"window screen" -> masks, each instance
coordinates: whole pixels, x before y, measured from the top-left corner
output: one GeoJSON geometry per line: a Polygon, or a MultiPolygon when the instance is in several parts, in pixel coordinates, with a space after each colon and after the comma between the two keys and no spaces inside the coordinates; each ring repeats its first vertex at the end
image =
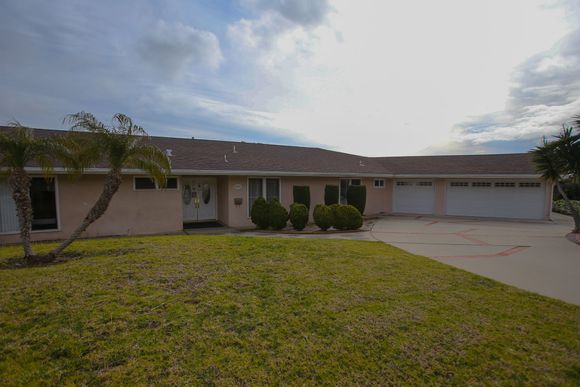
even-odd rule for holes
{"type": "Polygon", "coordinates": [[[58,228],[57,215],[55,181],[55,179],[36,178],[32,178],[31,183],[30,193],[33,211],[32,230],[52,230],[58,228]]]}
{"type": "Polygon", "coordinates": [[[136,190],[156,189],[156,185],[154,180],[150,178],[144,177],[135,177],[134,182],[134,186],[136,190]]]}
{"type": "Polygon", "coordinates": [[[161,188],[168,189],[177,189],[178,187],[177,177],[168,177],[166,181],[166,185],[163,187],[161,188]]]}
{"type": "Polygon", "coordinates": [[[248,198],[249,212],[251,213],[252,206],[255,200],[260,197],[263,197],[263,186],[262,179],[256,178],[251,178],[248,180],[248,184],[249,200],[248,198]]]}
{"type": "Polygon", "coordinates": [[[273,199],[280,199],[279,190],[279,179],[275,179],[269,178],[267,179],[266,180],[266,199],[268,202],[273,199]]]}

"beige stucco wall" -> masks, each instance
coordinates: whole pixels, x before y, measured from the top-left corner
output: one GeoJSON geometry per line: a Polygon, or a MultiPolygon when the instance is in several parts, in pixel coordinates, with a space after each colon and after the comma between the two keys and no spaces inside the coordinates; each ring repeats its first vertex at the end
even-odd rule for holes
{"type": "MultiPolygon", "coordinates": [[[[178,232],[182,230],[182,211],[180,190],[161,190],[133,191],[133,176],[124,176],[122,185],[113,198],[107,211],[104,215],[89,227],[82,237],[93,237],[115,235],[137,235],[178,232]]],[[[46,240],[63,239],[69,236],[86,215],[101,193],[103,182],[103,175],[88,175],[76,180],[72,180],[65,176],[58,176],[57,181],[59,223],[60,231],[52,231],[32,232],[33,240],[46,240]]],[[[20,239],[17,234],[0,235],[0,240],[4,243],[18,243],[20,239]]]]}
{"type": "MultiPolygon", "coordinates": [[[[228,179],[227,199],[229,211],[227,224],[232,227],[253,227],[248,212],[248,189],[247,184],[248,180],[248,176],[230,176],[228,179]],[[238,206],[234,205],[234,198],[241,197],[243,204],[238,206]]],[[[310,186],[311,204],[310,219],[312,219],[312,213],[315,205],[324,203],[324,189],[327,184],[339,185],[339,177],[281,177],[281,202],[284,207],[288,209],[293,200],[293,185],[306,185],[310,186]]],[[[365,214],[370,214],[387,213],[391,211],[392,205],[392,179],[385,179],[385,189],[373,188],[373,178],[364,178],[361,183],[367,186],[367,200],[365,214]]]]}
{"type": "Polygon", "coordinates": [[[228,176],[219,176],[217,179],[217,201],[218,219],[222,224],[227,225],[229,222],[229,205],[230,203],[228,199],[228,176]]]}

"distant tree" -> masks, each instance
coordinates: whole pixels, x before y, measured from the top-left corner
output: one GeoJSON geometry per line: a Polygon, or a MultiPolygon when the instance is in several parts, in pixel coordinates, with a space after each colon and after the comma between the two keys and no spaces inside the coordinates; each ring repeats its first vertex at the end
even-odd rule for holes
{"type": "Polygon", "coordinates": [[[84,232],[88,227],[105,213],[113,197],[118,190],[122,182],[122,169],[130,168],[143,170],[161,186],[165,185],[167,175],[171,172],[170,162],[166,154],[159,148],[149,143],[149,136],[143,128],[135,124],[127,115],[117,114],[113,116],[113,124],[108,126],[99,121],[91,113],[81,112],[66,117],[65,122],[71,125],[71,134],[61,139],[58,155],[70,172],[78,175],[83,173],[84,169],[99,162],[104,163],[109,170],[105,176],[103,189],[98,199],[81,223],[68,238],[48,254],[47,260],[54,260],[58,255],[84,232]]]}
{"type": "Polygon", "coordinates": [[[555,184],[562,198],[566,201],[575,223],[574,232],[580,232],[580,213],[571,201],[562,187],[562,183],[566,180],[572,181],[576,183],[580,182],[580,116],[575,116],[574,127],[569,127],[563,126],[559,134],[550,142],[544,137],[542,145],[537,147],[530,151],[532,155],[537,171],[542,174],[543,178],[555,184]]]}
{"type": "Polygon", "coordinates": [[[12,197],[15,203],[22,246],[25,260],[31,262],[36,259],[31,244],[31,230],[33,215],[33,209],[30,195],[31,179],[25,168],[32,162],[36,162],[41,168],[44,174],[48,175],[52,169],[51,148],[50,141],[34,136],[33,130],[24,126],[17,122],[10,122],[13,129],[0,133],[0,166],[2,173],[8,175],[8,183],[12,191],[12,197]]]}

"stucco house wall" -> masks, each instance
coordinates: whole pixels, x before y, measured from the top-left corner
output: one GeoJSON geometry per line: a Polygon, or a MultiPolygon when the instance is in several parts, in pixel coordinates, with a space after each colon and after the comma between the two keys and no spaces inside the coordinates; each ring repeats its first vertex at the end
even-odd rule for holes
{"type": "MultiPolygon", "coordinates": [[[[133,186],[133,176],[123,176],[123,182],[119,190],[113,198],[105,214],[88,228],[81,237],[94,237],[114,235],[139,235],[178,232],[182,230],[182,203],[180,189],[174,190],[152,190],[134,191],[133,186]]],[[[86,215],[101,193],[104,175],[87,175],[75,180],[61,174],[57,179],[57,197],[59,220],[59,231],[36,231],[32,233],[33,241],[63,239],[69,236],[86,215]]],[[[21,241],[18,233],[0,235],[0,239],[4,243],[15,243],[21,241]]]]}

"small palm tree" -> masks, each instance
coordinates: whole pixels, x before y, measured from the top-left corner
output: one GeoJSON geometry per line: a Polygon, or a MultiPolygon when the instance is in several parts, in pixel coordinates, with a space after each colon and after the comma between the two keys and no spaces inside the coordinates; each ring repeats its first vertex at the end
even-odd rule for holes
{"type": "Polygon", "coordinates": [[[130,118],[122,114],[113,115],[113,124],[108,126],[99,121],[91,113],[81,112],[66,117],[65,122],[71,125],[70,135],[60,139],[59,146],[55,148],[56,155],[70,172],[77,175],[82,174],[85,168],[92,166],[98,163],[104,163],[109,170],[105,176],[103,190],[95,203],[81,223],[70,236],[57,247],[49,253],[47,260],[54,260],[58,255],[84,232],[88,227],[105,213],[113,197],[118,190],[122,182],[122,169],[127,168],[135,168],[143,170],[160,185],[165,185],[167,175],[170,173],[170,162],[166,154],[157,147],[148,143],[149,137],[143,128],[134,124],[130,118]]]}
{"type": "Polygon", "coordinates": [[[33,216],[33,212],[30,194],[31,179],[25,168],[31,163],[35,162],[41,167],[45,175],[49,174],[52,168],[51,151],[50,141],[35,137],[32,129],[23,126],[17,122],[11,122],[12,129],[0,134],[0,167],[2,171],[8,174],[8,182],[12,192],[12,197],[15,203],[24,255],[24,259],[30,262],[35,259],[32,247],[30,234],[33,216]]]}
{"type": "MultiPolygon", "coordinates": [[[[564,180],[569,179],[577,183],[580,181],[580,133],[575,133],[574,129],[563,126],[561,132],[551,142],[544,138],[541,146],[534,148],[531,152],[537,171],[542,174],[543,178],[554,183],[564,200],[566,201],[575,223],[575,227],[574,232],[580,232],[580,214],[578,210],[572,203],[563,189],[561,184],[564,180]]],[[[574,118],[580,119],[580,115],[574,118]]],[[[580,127],[580,122],[576,122],[580,127]]]]}

